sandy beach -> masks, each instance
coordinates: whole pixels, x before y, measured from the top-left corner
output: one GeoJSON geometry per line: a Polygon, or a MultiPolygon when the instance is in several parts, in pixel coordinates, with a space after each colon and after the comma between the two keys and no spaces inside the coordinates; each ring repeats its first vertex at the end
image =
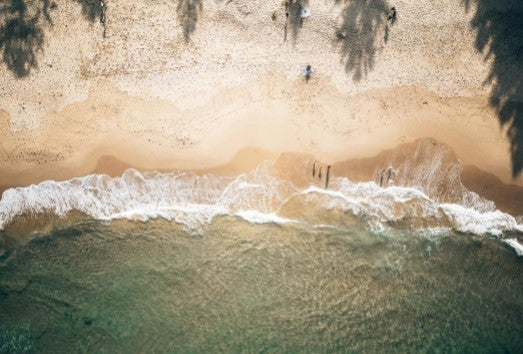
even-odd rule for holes
{"type": "Polygon", "coordinates": [[[289,353],[523,353],[523,0],[147,0],[0,0],[0,353],[166,353],[289,353]]]}
{"type": "MultiPolygon", "coordinates": [[[[502,125],[495,107],[491,103],[493,85],[485,81],[495,61],[476,48],[477,32],[472,25],[475,10],[453,1],[433,2],[397,1],[398,17],[395,24],[387,22],[379,2],[363,7],[351,2],[309,3],[312,15],[300,25],[291,20],[286,24],[284,6],[278,2],[249,3],[242,1],[194,1],[182,2],[160,1],[151,6],[133,1],[107,2],[105,31],[98,19],[97,2],[78,3],[59,0],[51,8],[39,9],[37,4],[26,4],[25,12],[13,9],[4,12],[4,22],[16,17],[37,19],[35,30],[42,35],[29,43],[33,61],[17,62],[21,67],[4,62],[0,69],[0,187],[24,186],[47,179],[62,180],[95,172],[115,174],[130,166],[143,170],[218,170],[224,173],[239,173],[267,158],[274,158],[287,151],[310,154],[327,163],[375,156],[382,151],[423,138],[432,138],[451,147],[463,163],[495,176],[503,183],[523,186],[521,175],[514,177],[514,156],[507,134],[510,124],[502,125]],[[301,73],[307,63],[312,65],[316,72],[308,83],[301,73]],[[352,16],[359,15],[375,22],[371,29],[360,25],[352,16]],[[242,150],[241,163],[229,163],[242,150]]],[[[521,6],[508,1],[507,6],[521,6]]]]}

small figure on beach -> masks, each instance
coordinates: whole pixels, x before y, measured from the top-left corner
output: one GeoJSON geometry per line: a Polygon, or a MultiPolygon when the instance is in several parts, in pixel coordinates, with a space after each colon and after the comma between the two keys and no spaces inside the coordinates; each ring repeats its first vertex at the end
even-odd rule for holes
{"type": "Polygon", "coordinates": [[[318,175],[319,180],[321,181],[322,175],[322,167],[320,167],[318,175]]]}
{"type": "Polygon", "coordinates": [[[308,82],[313,74],[314,74],[314,70],[311,65],[307,65],[303,72],[304,77],[305,75],[306,82],[308,82]]]}
{"type": "Polygon", "coordinates": [[[105,4],[105,0],[99,0],[100,8],[100,22],[105,25],[105,11],[106,9],[105,4]]]}
{"type": "Polygon", "coordinates": [[[300,26],[304,25],[303,24],[304,19],[309,17],[311,14],[310,10],[307,8],[301,7],[300,12],[300,26]]]}
{"type": "Polygon", "coordinates": [[[313,164],[312,175],[312,177],[315,177],[316,170],[316,166],[317,162],[316,159],[313,164]]]}
{"type": "Polygon", "coordinates": [[[388,185],[390,181],[392,174],[392,167],[389,167],[381,171],[380,176],[380,187],[383,187],[385,181],[385,183],[388,185]],[[386,180],[384,181],[385,175],[387,175],[386,180]]]}
{"type": "Polygon", "coordinates": [[[326,177],[325,184],[325,189],[329,188],[328,187],[329,182],[329,178],[331,166],[329,164],[327,167],[326,177]]]}
{"type": "Polygon", "coordinates": [[[392,24],[394,24],[396,20],[397,14],[395,7],[394,6],[390,8],[390,9],[387,13],[387,21],[391,23],[392,24]]]}
{"type": "Polygon", "coordinates": [[[284,2],[285,8],[285,16],[284,35],[284,41],[288,40],[287,39],[288,24],[289,20],[290,12],[290,8],[292,4],[293,1],[291,0],[287,0],[284,2]]]}

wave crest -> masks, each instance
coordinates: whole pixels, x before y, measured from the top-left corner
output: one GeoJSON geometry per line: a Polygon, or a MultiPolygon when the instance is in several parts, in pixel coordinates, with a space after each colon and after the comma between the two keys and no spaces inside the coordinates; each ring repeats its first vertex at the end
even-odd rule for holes
{"type": "Polygon", "coordinates": [[[404,149],[399,147],[385,158],[383,166],[375,166],[371,175],[377,178],[384,165],[393,171],[387,187],[381,187],[375,182],[354,182],[346,177],[332,177],[329,189],[319,188],[320,182],[310,176],[309,166],[312,162],[308,158],[287,155],[274,162],[264,162],[252,171],[234,178],[208,174],[140,172],[131,168],[120,177],[113,178],[106,175],[94,174],[61,182],[47,181],[34,185],[6,190],[0,200],[0,231],[24,215],[50,214],[60,216],[73,212],[80,212],[98,220],[163,218],[180,224],[190,231],[197,231],[209,224],[218,216],[235,216],[253,224],[268,223],[302,225],[307,228],[322,225],[338,228],[359,225],[378,232],[396,229],[417,231],[422,230],[447,229],[480,235],[487,234],[500,236],[504,233],[523,233],[523,226],[512,216],[496,210],[493,203],[466,189],[459,179],[462,165],[449,148],[427,139],[404,149]]]}
{"type": "Polygon", "coordinates": [[[110,220],[123,218],[144,220],[160,217],[185,225],[189,229],[195,229],[209,223],[218,215],[236,215],[248,221],[258,223],[262,221],[284,223],[289,220],[297,220],[303,223],[342,224],[352,224],[360,222],[375,230],[382,230],[390,227],[416,229],[434,227],[445,227],[468,233],[498,235],[504,232],[523,230],[514,217],[499,211],[448,203],[439,203],[416,188],[396,186],[383,188],[372,182],[354,183],[344,177],[334,178],[328,190],[312,185],[300,190],[289,181],[275,177],[271,163],[265,162],[252,172],[233,178],[210,175],[201,176],[185,173],[142,173],[133,169],[127,171],[120,177],[112,178],[105,175],[91,175],[62,182],[48,181],[27,187],[6,190],[0,201],[0,229],[23,214],[52,213],[61,216],[73,211],[78,211],[100,220],[110,220]]]}

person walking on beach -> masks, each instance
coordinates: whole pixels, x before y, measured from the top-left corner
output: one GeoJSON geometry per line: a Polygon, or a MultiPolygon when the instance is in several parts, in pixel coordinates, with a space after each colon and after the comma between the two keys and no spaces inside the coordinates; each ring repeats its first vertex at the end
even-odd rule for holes
{"type": "Polygon", "coordinates": [[[391,7],[389,11],[387,13],[387,21],[392,24],[394,24],[396,20],[397,14],[395,7],[391,7]]]}
{"type": "Polygon", "coordinates": [[[105,4],[105,0],[99,0],[100,8],[100,22],[105,25],[105,12],[106,8],[105,4]]]}
{"type": "Polygon", "coordinates": [[[313,74],[314,74],[314,70],[311,65],[307,65],[303,72],[303,74],[305,78],[307,83],[309,83],[308,82],[313,74]]]}
{"type": "Polygon", "coordinates": [[[387,174],[387,178],[385,182],[388,185],[390,181],[392,174],[392,167],[388,167],[388,168],[381,171],[380,176],[380,187],[383,187],[385,174],[387,174]]]}
{"type": "Polygon", "coordinates": [[[300,27],[304,25],[303,24],[304,19],[308,18],[311,14],[310,10],[308,8],[302,7],[300,5],[300,27]]]}
{"type": "Polygon", "coordinates": [[[318,175],[319,180],[321,181],[322,177],[322,167],[320,167],[318,175]]]}
{"type": "Polygon", "coordinates": [[[331,166],[329,164],[327,167],[326,177],[325,184],[325,189],[329,188],[328,187],[329,182],[329,178],[331,166]]]}
{"type": "Polygon", "coordinates": [[[392,175],[393,170],[392,167],[388,167],[387,172],[387,185],[391,184],[390,183],[390,182],[392,175]]]}
{"type": "Polygon", "coordinates": [[[315,176],[316,170],[316,166],[317,162],[316,159],[313,164],[312,175],[313,179],[315,176]]]}

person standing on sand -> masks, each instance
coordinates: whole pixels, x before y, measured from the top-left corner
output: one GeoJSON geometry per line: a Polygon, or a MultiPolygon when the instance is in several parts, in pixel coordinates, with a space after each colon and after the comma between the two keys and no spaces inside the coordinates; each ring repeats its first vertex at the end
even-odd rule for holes
{"type": "Polygon", "coordinates": [[[307,65],[303,72],[303,73],[305,77],[307,83],[308,82],[313,74],[314,74],[314,70],[311,65],[307,65]]]}
{"type": "Polygon", "coordinates": [[[387,170],[388,175],[387,176],[387,185],[391,184],[390,183],[390,182],[392,175],[393,170],[392,167],[389,167],[387,170]]]}
{"type": "Polygon", "coordinates": [[[99,0],[101,12],[100,13],[100,22],[105,25],[105,8],[106,10],[105,4],[105,0],[99,0]]]}
{"type": "Polygon", "coordinates": [[[320,167],[318,175],[319,180],[321,181],[322,175],[322,167],[320,167]]]}
{"type": "Polygon", "coordinates": [[[391,7],[389,11],[387,13],[387,21],[391,23],[392,24],[394,24],[396,20],[397,14],[395,7],[391,7]]]}
{"type": "Polygon", "coordinates": [[[383,184],[384,180],[385,174],[387,174],[387,178],[385,182],[388,185],[390,181],[392,174],[392,167],[388,167],[388,168],[381,171],[380,176],[380,187],[383,187],[384,183],[383,184]]]}
{"type": "Polygon", "coordinates": [[[313,179],[315,177],[316,167],[316,165],[317,161],[315,160],[313,164],[312,175],[313,179]]]}
{"type": "Polygon", "coordinates": [[[325,189],[329,188],[328,187],[329,182],[329,178],[331,166],[329,164],[327,167],[326,178],[325,185],[325,189]]]}
{"type": "Polygon", "coordinates": [[[311,13],[309,9],[300,6],[300,27],[304,25],[303,24],[304,19],[309,17],[311,13]]]}

